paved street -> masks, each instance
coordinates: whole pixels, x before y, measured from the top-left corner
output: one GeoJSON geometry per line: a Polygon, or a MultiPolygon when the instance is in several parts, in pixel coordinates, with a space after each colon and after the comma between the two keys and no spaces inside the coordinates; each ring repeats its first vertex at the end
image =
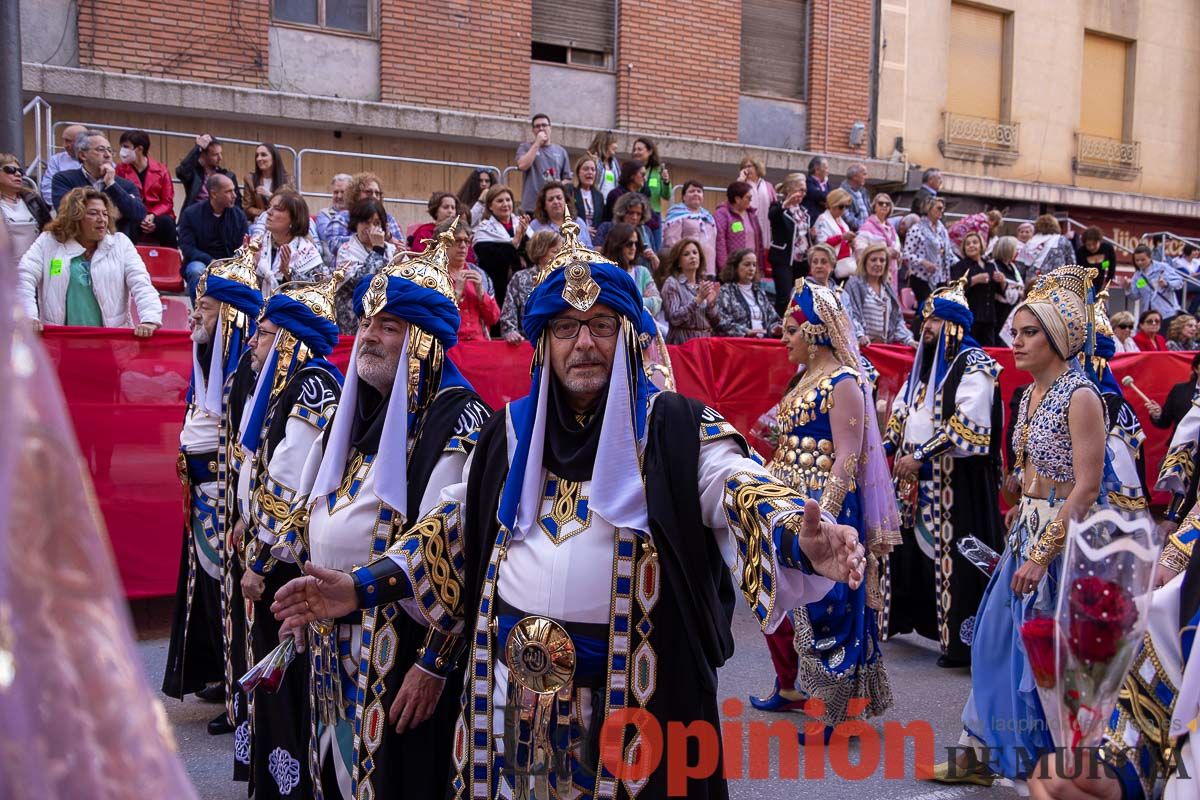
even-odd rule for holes
{"type": "MultiPolygon", "coordinates": [[[[924,719],[933,729],[939,749],[954,743],[958,735],[958,717],[970,683],[966,670],[943,671],[935,666],[936,652],[930,643],[909,635],[884,645],[896,704],[883,720],[875,720],[874,729],[882,731],[886,722],[906,723],[924,719]]],[[[732,782],[731,795],[736,800],[765,800],[811,796],[827,800],[864,800],[868,798],[894,798],[898,800],[956,800],[960,798],[1016,798],[1015,791],[1005,788],[952,787],[913,780],[912,774],[913,747],[910,741],[906,749],[904,778],[884,779],[882,765],[863,781],[847,780],[835,774],[829,756],[825,757],[825,776],[818,786],[807,778],[802,754],[798,780],[779,780],[778,750],[772,745],[770,780],[744,779],[732,782]]],[[[209,737],[204,726],[218,708],[190,698],[184,703],[164,698],[169,716],[175,727],[177,743],[201,797],[207,800],[233,800],[245,797],[245,786],[230,781],[232,736],[209,737]]],[[[720,698],[741,698],[770,686],[772,673],[766,649],[749,613],[739,609],[734,628],[737,649],[735,656],[721,672],[720,698]]],[[[166,638],[145,639],[139,647],[152,685],[159,685],[166,654],[166,638]]],[[[779,717],[756,712],[746,703],[742,721],[777,721],[779,717]]],[[[859,745],[851,744],[851,764],[858,764],[859,745]]]]}

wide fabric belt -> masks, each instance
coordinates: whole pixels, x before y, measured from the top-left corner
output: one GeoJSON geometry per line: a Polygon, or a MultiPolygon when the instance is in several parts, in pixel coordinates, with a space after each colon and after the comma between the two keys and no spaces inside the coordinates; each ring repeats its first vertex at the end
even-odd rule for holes
{"type": "MultiPolygon", "coordinates": [[[[520,684],[529,681],[536,685],[552,685],[566,658],[565,649],[570,647],[574,669],[565,679],[576,686],[599,690],[605,686],[607,679],[609,626],[602,623],[586,623],[556,620],[543,615],[529,614],[514,607],[501,597],[496,598],[496,641],[506,665],[520,684]],[[563,633],[568,641],[561,641],[563,633]]],[[[525,686],[535,691],[546,690],[525,686]]]]}
{"type": "Polygon", "coordinates": [[[209,483],[217,480],[217,451],[194,453],[180,452],[181,474],[185,471],[189,482],[194,484],[209,483]]]}

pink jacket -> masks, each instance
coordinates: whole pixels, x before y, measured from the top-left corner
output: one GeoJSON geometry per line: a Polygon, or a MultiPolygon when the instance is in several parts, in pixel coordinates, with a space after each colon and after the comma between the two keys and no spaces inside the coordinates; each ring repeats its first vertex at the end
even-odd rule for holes
{"type": "MultiPolygon", "coordinates": [[[[761,239],[761,232],[755,208],[751,206],[741,216],[731,209],[728,202],[723,202],[718,207],[714,215],[716,222],[716,271],[719,275],[730,254],[740,249],[747,248],[752,250],[761,257],[761,249],[757,246],[761,239]]],[[[765,269],[767,265],[760,265],[760,269],[765,269]]]]}

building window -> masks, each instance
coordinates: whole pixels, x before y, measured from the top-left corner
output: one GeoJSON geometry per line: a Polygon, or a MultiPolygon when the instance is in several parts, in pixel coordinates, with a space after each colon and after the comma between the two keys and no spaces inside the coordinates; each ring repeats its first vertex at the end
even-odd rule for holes
{"type": "Polygon", "coordinates": [[[805,98],[807,55],[807,0],[743,0],[742,5],[740,90],[744,94],[765,95],[800,100],[805,98]]]}
{"type": "Polygon", "coordinates": [[[1140,143],[1132,139],[1133,125],[1134,43],[1085,30],[1083,56],[1079,127],[1076,137],[1076,153],[1073,163],[1074,171],[1081,175],[1120,180],[1135,180],[1140,174],[1140,143]]]}
{"type": "Polygon", "coordinates": [[[601,68],[611,68],[613,61],[615,13],[615,0],[533,0],[532,7],[531,56],[532,60],[601,68]]]}
{"type": "Polygon", "coordinates": [[[376,32],[376,21],[378,17],[378,0],[272,0],[272,17],[274,21],[317,27],[338,31],[372,35],[376,32]]]}
{"type": "Polygon", "coordinates": [[[1132,61],[1129,57],[1130,42],[1085,31],[1083,61],[1080,118],[1080,131],[1085,134],[1116,140],[1129,140],[1132,126],[1127,111],[1131,107],[1132,61]]]}
{"type": "Polygon", "coordinates": [[[1006,88],[1011,71],[1011,49],[1006,31],[1008,14],[955,1],[951,7],[950,41],[947,100],[947,112],[1000,122],[1008,120],[1009,112],[1006,88]]]}

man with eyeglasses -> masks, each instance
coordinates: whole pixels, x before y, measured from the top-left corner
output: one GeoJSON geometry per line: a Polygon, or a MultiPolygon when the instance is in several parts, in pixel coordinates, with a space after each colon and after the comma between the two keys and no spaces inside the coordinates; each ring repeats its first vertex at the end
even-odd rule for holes
{"type": "Polygon", "coordinates": [[[100,131],[85,130],[76,137],[75,152],[81,163],[80,169],[62,171],[53,176],[51,192],[53,205],[57,209],[65,195],[74,188],[91,187],[107,195],[120,214],[117,224],[118,231],[126,235],[131,241],[136,242],[140,235],[140,226],[147,213],[137,188],[132,182],[116,176],[111,144],[100,131]]]}
{"type": "MultiPolygon", "coordinates": [[[[390,602],[447,636],[463,637],[469,681],[462,696],[450,784],[457,796],[615,796],[616,777],[598,755],[601,726],[623,754],[640,731],[630,716],[658,726],[699,723],[718,738],[717,669],[732,655],[731,616],[739,592],[767,630],[774,630],[793,603],[824,597],[832,579],[860,585],[865,562],[853,528],[835,525],[813,502],[772,478],[750,455],[744,439],[725,419],[701,403],[653,386],[642,349],[655,330],[636,285],[624,270],[578,244],[576,223],[563,224],[564,247],[544,268],[526,306],[521,325],[535,352],[530,393],[485,422],[462,484],[445,489],[441,502],[383,555],[351,573],[313,568],[278,591],[273,609],[286,631],[390,602]]],[[[725,777],[718,770],[688,780],[681,797],[726,796],[725,777]]],[[[666,759],[643,778],[642,797],[666,797],[666,759]]]]}

